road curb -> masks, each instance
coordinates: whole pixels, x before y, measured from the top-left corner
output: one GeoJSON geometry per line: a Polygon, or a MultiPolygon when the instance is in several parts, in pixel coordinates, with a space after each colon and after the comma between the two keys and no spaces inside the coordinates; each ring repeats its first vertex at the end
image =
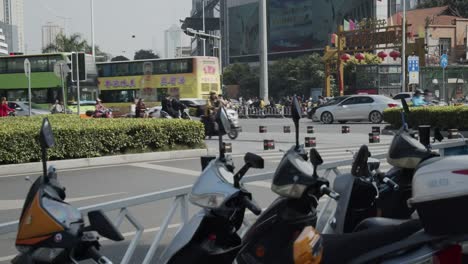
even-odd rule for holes
{"type": "MultiPolygon", "coordinates": [[[[208,149],[193,149],[191,150],[170,151],[162,152],[157,152],[109,156],[92,158],[75,159],[69,160],[49,161],[47,165],[54,165],[59,170],[92,167],[105,166],[112,165],[155,161],[185,158],[199,157],[208,154],[208,149]]],[[[37,173],[42,172],[42,162],[34,162],[30,163],[5,165],[0,165],[0,176],[6,176],[18,174],[37,173]]]]}

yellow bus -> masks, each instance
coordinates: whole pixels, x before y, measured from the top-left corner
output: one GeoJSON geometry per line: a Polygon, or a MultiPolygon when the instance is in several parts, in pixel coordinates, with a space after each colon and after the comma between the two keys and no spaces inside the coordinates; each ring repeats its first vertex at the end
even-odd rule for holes
{"type": "Polygon", "coordinates": [[[193,98],[208,99],[210,91],[215,91],[218,95],[221,91],[219,64],[218,58],[214,57],[183,57],[185,58],[140,60],[116,62],[96,63],[98,71],[98,86],[101,99],[106,107],[113,108],[114,112],[119,114],[123,114],[131,112],[131,105],[135,103],[135,98],[143,98],[147,106],[152,106],[160,104],[161,100],[168,94],[182,98],[193,98]]]}

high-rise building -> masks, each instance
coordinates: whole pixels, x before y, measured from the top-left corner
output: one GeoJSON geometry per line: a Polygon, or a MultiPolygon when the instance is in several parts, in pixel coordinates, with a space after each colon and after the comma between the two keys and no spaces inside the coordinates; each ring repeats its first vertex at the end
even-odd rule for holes
{"type": "Polygon", "coordinates": [[[3,34],[5,37],[5,42],[7,43],[9,52],[13,52],[18,51],[18,31],[16,26],[14,25],[8,24],[2,21],[0,21],[0,29],[2,30],[3,34]]]}
{"type": "Polygon", "coordinates": [[[177,49],[181,47],[184,47],[189,46],[189,39],[179,27],[175,25],[172,25],[169,29],[165,30],[164,40],[165,44],[165,55],[164,53],[165,58],[172,58],[177,57],[177,49]]]}
{"type": "Polygon", "coordinates": [[[16,52],[24,52],[24,0],[0,0],[0,3],[2,3],[2,17],[0,17],[4,23],[15,26],[17,30],[17,34],[16,36],[18,45],[17,46],[17,50],[10,50],[16,52]]]}
{"type": "Polygon", "coordinates": [[[0,27],[0,54],[3,55],[7,55],[9,54],[8,49],[8,44],[6,42],[6,38],[4,34],[3,35],[3,31],[0,27]]]}
{"type": "Polygon", "coordinates": [[[56,44],[56,38],[59,34],[63,34],[64,30],[63,28],[51,22],[46,23],[48,24],[42,26],[42,49],[43,49],[52,44],[56,44]]]}

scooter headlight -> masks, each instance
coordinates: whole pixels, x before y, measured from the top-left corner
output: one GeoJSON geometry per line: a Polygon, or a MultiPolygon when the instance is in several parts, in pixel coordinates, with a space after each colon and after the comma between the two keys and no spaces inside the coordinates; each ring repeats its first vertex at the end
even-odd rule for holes
{"type": "Polygon", "coordinates": [[[192,203],[201,207],[206,208],[215,209],[221,206],[224,201],[226,197],[224,194],[218,193],[210,193],[208,194],[203,194],[199,195],[195,194],[191,194],[189,199],[192,203]]]}

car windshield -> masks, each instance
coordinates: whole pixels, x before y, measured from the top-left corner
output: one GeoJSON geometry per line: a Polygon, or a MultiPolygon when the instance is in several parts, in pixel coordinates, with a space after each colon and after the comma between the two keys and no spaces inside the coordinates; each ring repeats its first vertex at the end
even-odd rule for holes
{"type": "Polygon", "coordinates": [[[349,97],[347,97],[347,96],[345,97],[336,97],[325,103],[325,105],[334,105],[339,103],[349,97]]]}

